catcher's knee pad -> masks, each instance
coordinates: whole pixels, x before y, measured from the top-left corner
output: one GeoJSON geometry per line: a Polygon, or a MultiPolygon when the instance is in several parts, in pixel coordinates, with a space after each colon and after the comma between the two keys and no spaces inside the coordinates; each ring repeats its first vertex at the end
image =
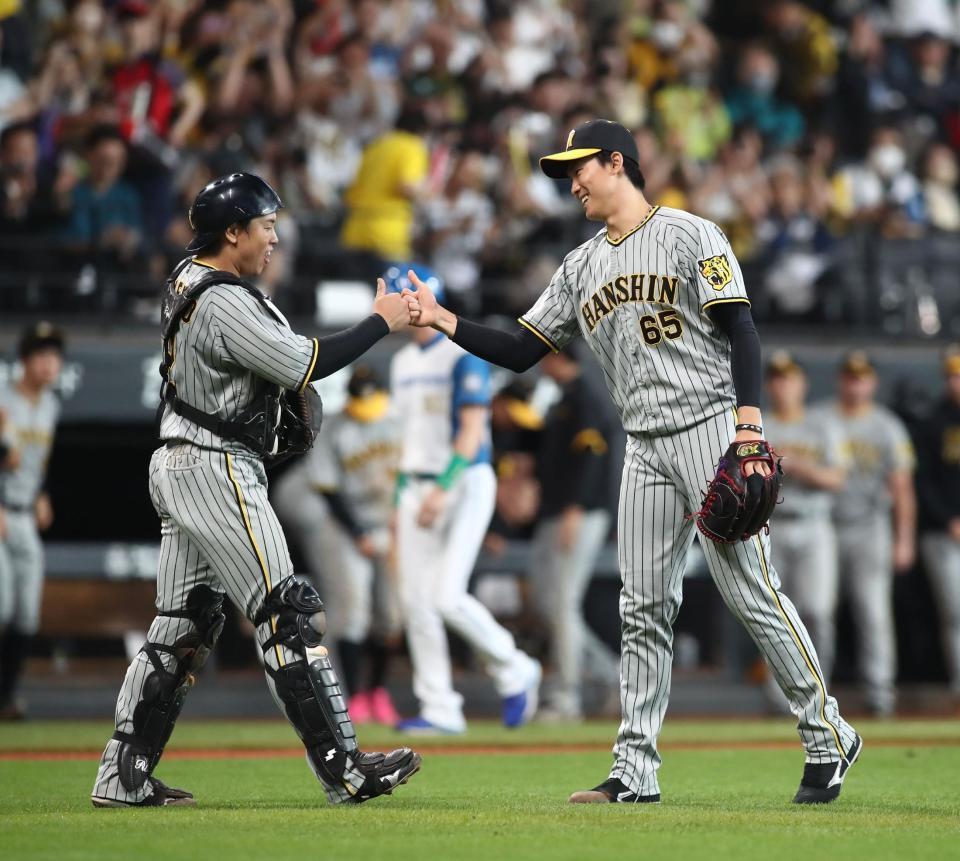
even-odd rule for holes
{"type": "Polygon", "coordinates": [[[308,749],[316,747],[334,748],[347,752],[357,749],[356,734],[326,648],[320,645],[327,625],[323,605],[313,585],[292,575],[279,583],[268,595],[254,622],[258,626],[274,618],[274,632],[261,645],[266,654],[273,646],[280,645],[302,657],[273,670],[267,663],[266,670],[273,680],[278,696],[283,703],[288,717],[308,749]]]}
{"type": "Polygon", "coordinates": [[[171,734],[187,693],[196,680],[195,674],[205,663],[222,630],[225,619],[223,608],[224,596],[205,585],[199,585],[190,590],[184,610],[160,612],[159,616],[189,620],[193,629],[182,635],[171,637],[171,643],[147,642],[141,649],[154,667],[144,681],[141,697],[133,712],[134,733],[115,732],[114,738],[120,742],[119,773],[121,782],[126,789],[134,791],[142,786],[155,767],[171,734]],[[161,658],[161,653],[172,656],[173,668],[169,671],[161,658]]]}

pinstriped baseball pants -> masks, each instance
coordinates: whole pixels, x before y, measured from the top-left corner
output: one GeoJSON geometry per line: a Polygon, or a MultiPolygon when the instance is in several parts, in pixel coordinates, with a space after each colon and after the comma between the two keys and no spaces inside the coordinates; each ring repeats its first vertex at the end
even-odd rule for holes
{"type": "MultiPolygon", "coordinates": [[[[620,693],[622,720],[614,749],[614,764],[611,773],[633,791],[643,795],[659,793],[657,773],[661,760],[656,746],[670,693],[673,627],[680,606],[686,555],[697,527],[685,517],[700,508],[703,492],[714,475],[716,463],[735,435],[733,415],[725,412],[682,432],[666,436],[628,435],[620,496],[618,530],[619,561],[623,583],[620,602],[622,629],[620,693]]],[[[835,761],[852,745],[855,730],[841,718],[835,698],[829,697],[812,642],[791,601],[779,591],[779,579],[769,560],[769,538],[762,534],[746,542],[726,546],[704,539],[700,541],[713,579],[726,605],[744,626],[764,656],[798,720],[798,730],[809,762],[835,761]]]]}
{"type": "MultiPolygon", "coordinates": [[[[189,592],[201,583],[224,594],[252,620],[269,590],[292,572],[292,564],[282,529],[267,499],[267,479],[260,459],[204,449],[187,444],[158,449],[151,458],[149,483],[151,499],[161,519],[161,540],[156,603],[157,611],[176,611],[184,609],[189,592]]],[[[129,667],[118,697],[115,719],[117,731],[134,734],[133,713],[143,696],[146,679],[154,668],[146,654],[140,651],[129,667]]],[[[129,792],[119,781],[118,762],[120,743],[111,738],[102,756],[93,792],[96,797],[129,802],[139,801],[146,797],[148,784],[136,792],[129,792]]],[[[189,619],[157,615],[148,631],[147,642],[169,645],[194,629],[189,619]]],[[[274,669],[298,657],[278,644],[266,656],[266,663],[274,669]]],[[[261,643],[270,637],[272,620],[257,627],[257,640],[261,643]]],[[[175,671],[175,661],[170,654],[158,653],[167,671],[175,671]]],[[[269,675],[268,687],[283,712],[269,675]]]]}

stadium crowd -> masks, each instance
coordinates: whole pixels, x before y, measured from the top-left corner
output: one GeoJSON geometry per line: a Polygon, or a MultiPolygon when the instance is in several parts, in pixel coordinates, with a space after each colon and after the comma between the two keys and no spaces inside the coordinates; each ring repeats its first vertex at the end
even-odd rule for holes
{"type": "MultiPolygon", "coordinates": [[[[387,261],[419,259],[435,267],[463,308],[490,312],[523,309],[572,240],[588,231],[565,187],[534,170],[538,156],[554,148],[578,121],[604,115],[635,129],[650,200],[699,213],[723,225],[749,275],[758,318],[823,318],[824,283],[856,236],[917,239],[960,232],[957,149],[960,145],[959,15],[949,0],[845,0],[841,2],[666,0],[515,0],[153,0],[9,0],[0,5],[0,230],[7,264],[5,306],[17,305],[26,280],[66,288],[60,296],[97,294],[109,280],[151,293],[190,236],[186,205],[209,178],[238,169],[256,170],[280,190],[289,215],[283,224],[283,265],[271,267],[271,279],[288,284],[293,307],[321,277],[373,277],[387,261]]],[[[937,323],[920,325],[922,334],[938,334],[937,323]]]]}

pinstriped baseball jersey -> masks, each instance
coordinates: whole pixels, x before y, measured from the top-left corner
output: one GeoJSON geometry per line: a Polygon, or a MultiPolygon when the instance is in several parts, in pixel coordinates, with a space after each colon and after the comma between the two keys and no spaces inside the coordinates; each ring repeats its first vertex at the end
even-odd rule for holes
{"type": "Polygon", "coordinates": [[[735,395],[731,378],[729,341],[708,316],[707,309],[723,302],[749,302],[740,268],[724,234],[715,224],[684,211],[654,206],[642,222],[621,238],[613,242],[604,229],[566,256],[541,297],[519,320],[555,350],[562,349],[579,330],[598,359],[609,390],[627,432],[663,434],[685,429],[735,406],[735,395]]]}
{"type": "MultiPolygon", "coordinates": [[[[271,307],[272,314],[246,290],[230,283],[210,287],[198,299],[195,308],[184,315],[174,339],[174,356],[169,374],[179,397],[191,406],[224,419],[231,419],[265,395],[270,384],[301,390],[308,382],[316,361],[318,341],[295,334],[281,313],[271,307]]],[[[174,413],[168,404],[164,410],[160,433],[162,440],[178,439],[219,450],[243,453],[247,448],[235,440],[225,440],[174,413]]],[[[210,268],[195,262],[186,266],[177,281],[187,287],[198,281],[210,268]]]]}
{"type": "Polygon", "coordinates": [[[0,409],[5,413],[8,425],[5,435],[20,454],[19,465],[13,470],[0,472],[0,505],[28,507],[33,505],[42,486],[53,441],[56,423],[60,412],[60,401],[50,390],[43,391],[35,403],[24,397],[13,385],[0,390],[0,409]]]}
{"type": "Polygon", "coordinates": [[[400,431],[398,423],[390,417],[368,422],[357,421],[345,413],[330,417],[309,456],[308,472],[311,484],[318,489],[339,491],[345,496],[362,528],[369,529],[387,526],[393,506],[393,496],[400,455],[400,431]]]}

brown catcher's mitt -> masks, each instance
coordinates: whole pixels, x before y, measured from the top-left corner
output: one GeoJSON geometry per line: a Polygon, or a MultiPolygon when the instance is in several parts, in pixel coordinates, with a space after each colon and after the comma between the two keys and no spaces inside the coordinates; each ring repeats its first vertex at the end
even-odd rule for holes
{"type": "Polygon", "coordinates": [[[693,515],[700,532],[715,542],[728,544],[746,540],[760,532],[766,525],[779,499],[783,478],[780,459],[765,440],[733,442],[718,463],[716,475],[708,486],[702,509],[693,515]],[[769,465],[771,473],[768,477],[757,474],[745,475],[743,469],[745,463],[761,461],[769,465]]]}

